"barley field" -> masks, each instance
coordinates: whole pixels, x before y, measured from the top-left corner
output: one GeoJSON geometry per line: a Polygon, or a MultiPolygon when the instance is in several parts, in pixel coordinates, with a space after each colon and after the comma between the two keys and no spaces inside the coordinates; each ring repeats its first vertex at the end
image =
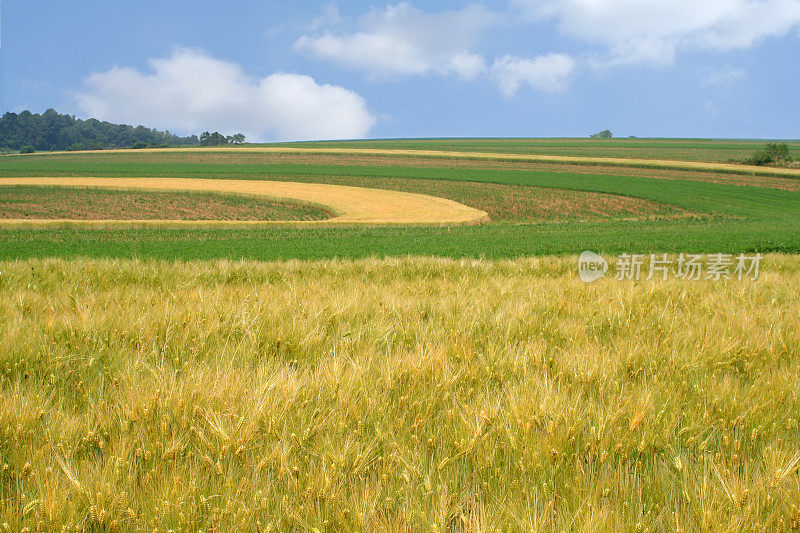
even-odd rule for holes
{"type": "Polygon", "coordinates": [[[0,262],[0,525],[7,531],[727,531],[789,531],[800,524],[800,297],[800,255],[766,255],[758,281],[634,282],[606,279],[587,286],[576,277],[576,257],[507,260],[419,258],[266,262],[32,258],[0,262]]]}
{"type": "Polygon", "coordinates": [[[787,531],[800,528],[800,183],[796,167],[749,167],[725,162],[758,146],[755,141],[633,140],[613,144],[560,140],[484,140],[325,143],[259,147],[107,151],[1,156],[0,161],[0,406],[0,531],[270,532],[787,531]],[[695,281],[579,281],[577,255],[588,249],[601,254],[764,254],[759,279],[695,281]],[[70,220],[70,212],[99,220],[70,220]]]}

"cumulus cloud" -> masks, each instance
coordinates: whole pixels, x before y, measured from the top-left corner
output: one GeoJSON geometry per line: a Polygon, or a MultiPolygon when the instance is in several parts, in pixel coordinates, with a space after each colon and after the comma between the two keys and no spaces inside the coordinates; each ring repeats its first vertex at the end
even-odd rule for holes
{"type": "Polygon", "coordinates": [[[800,26],[800,0],[663,0],[653,1],[631,0],[514,0],[515,4],[536,20],[555,18],[561,31],[570,36],[607,48],[608,57],[605,62],[611,64],[645,63],[663,65],[672,63],[678,50],[685,49],[727,50],[748,48],[764,38],[784,35],[800,26]]]}
{"type": "Polygon", "coordinates": [[[149,59],[149,72],[142,72],[135,68],[115,67],[105,72],[92,74],[84,82],[84,89],[74,94],[77,105],[86,114],[103,120],[139,124],[186,133],[215,130],[228,134],[238,132],[245,133],[250,140],[294,140],[356,138],[365,137],[376,121],[362,96],[338,86],[317,83],[309,76],[285,73],[276,73],[260,79],[249,77],[238,64],[212,58],[200,50],[176,49],[169,58],[149,59]]]}
{"type": "Polygon", "coordinates": [[[458,76],[464,79],[472,79],[488,70],[484,59],[470,50],[478,35],[496,20],[497,16],[479,6],[469,6],[461,10],[436,13],[426,13],[404,2],[374,10],[359,20],[357,29],[349,32],[334,32],[329,29],[319,34],[302,36],[295,42],[295,48],[338,63],[350,68],[365,71],[376,78],[396,75],[419,75],[433,73],[458,76]]]}
{"type": "Polygon", "coordinates": [[[520,58],[507,55],[497,59],[492,66],[492,75],[505,96],[512,97],[523,84],[542,91],[557,91],[566,88],[568,81],[576,67],[576,62],[572,57],[562,54],[549,54],[530,59],[520,58]]]}

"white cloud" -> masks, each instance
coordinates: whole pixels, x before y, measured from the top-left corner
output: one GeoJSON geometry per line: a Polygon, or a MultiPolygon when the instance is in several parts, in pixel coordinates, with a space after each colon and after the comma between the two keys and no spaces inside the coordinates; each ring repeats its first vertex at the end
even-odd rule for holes
{"type": "Polygon", "coordinates": [[[367,107],[365,100],[356,93],[338,86],[317,84],[313,78],[296,74],[276,73],[261,79],[248,77],[239,65],[213,58],[198,50],[177,48],[169,58],[149,59],[150,72],[143,73],[136,69],[115,67],[105,72],[93,74],[86,79],[84,89],[74,95],[77,105],[87,115],[109,121],[139,124],[186,133],[214,130],[227,134],[242,132],[251,140],[291,140],[357,138],[366,136],[376,120],[367,107]]]}
{"type": "Polygon", "coordinates": [[[706,72],[702,80],[703,86],[710,87],[719,87],[731,84],[742,80],[746,78],[747,74],[745,69],[728,66],[706,72]]]}
{"type": "Polygon", "coordinates": [[[530,59],[519,58],[507,55],[497,59],[492,66],[492,75],[504,96],[511,97],[517,92],[521,85],[526,84],[535,89],[546,91],[557,91],[566,88],[568,81],[576,67],[576,62],[572,57],[562,54],[549,54],[530,59]]]}
{"type": "Polygon", "coordinates": [[[340,24],[343,19],[339,11],[338,6],[334,3],[330,3],[324,6],[319,16],[313,20],[309,27],[310,31],[316,31],[324,27],[340,24]]]}
{"type": "Polygon", "coordinates": [[[302,36],[295,42],[295,48],[341,64],[349,68],[366,71],[372,76],[381,77],[396,75],[419,75],[433,73],[458,76],[465,79],[472,79],[488,70],[482,57],[469,51],[479,34],[496,20],[496,16],[482,7],[470,6],[460,10],[435,13],[426,13],[404,2],[381,9],[374,9],[359,21],[357,30],[337,33],[328,30],[320,34],[302,36]]]}
{"type": "Polygon", "coordinates": [[[800,26],[800,0],[557,0],[514,0],[514,3],[534,19],[556,18],[560,30],[566,34],[587,42],[604,46],[610,56],[604,61],[609,64],[645,63],[663,65],[672,63],[677,52],[682,49],[726,50],[748,48],[764,38],[783,35],[800,26]]]}

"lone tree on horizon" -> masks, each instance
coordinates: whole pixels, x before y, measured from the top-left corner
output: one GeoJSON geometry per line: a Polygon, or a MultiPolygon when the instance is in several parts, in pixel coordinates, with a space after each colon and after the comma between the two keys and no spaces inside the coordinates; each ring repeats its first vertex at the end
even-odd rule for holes
{"type": "Polygon", "coordinates": [[[613,133],[609,130],[607,129],[591,135],[590,138],[595,139],[609,139],[613,137],[613,133]]]}

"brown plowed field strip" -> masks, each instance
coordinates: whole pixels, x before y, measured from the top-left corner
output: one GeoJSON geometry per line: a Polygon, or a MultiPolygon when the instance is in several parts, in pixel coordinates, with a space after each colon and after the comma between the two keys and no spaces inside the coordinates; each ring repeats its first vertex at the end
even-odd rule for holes
{"type": "MultiPolygon", "coordinates": [[[[272,165],[279,164],[346,165],[389,167],[492,169],[612,175],[695,181],[795,191],[800,191],[800,179],[746,174],[695,172],[684,170],[676,170],[587,165],[496,161],[481,161],[453,158],[397,157],[361,155],[357,156],[339,155],[297,154],[229,153],[211,152],[207,153],[193,152],[176,159],[175,152],[139,154],[138,150],[128,155],[115,155],[115,161],[122,163],[165,163],[222,164],[257,164],[272,165]]],[[[78,161],[85,160],[96,161],[104,152],[81,152],[85,157],[72,152],[68,155],[47,155],[50,160],[78,161]]]]}
{"type": "Polygon", "coordinates": [[[298,153],[303,154],[375,155],[442,158],[456,158],[482,161],[486,160],[518,162],[528,162],[579,165],[594,165],[677,170],[692,170],[702,172],[713,172],[785,177],[800,179],[800,168],[765,167],[751,166],[726,163],[711,163],[690,161],[601,157],[590,157],[481,152],[440,151],[434,150],[331,148],[245,147],[234,147],[192,147],[176,149],[149,149],[133,150],[127,149],[107,150],[102,153],[154,153],[171,151],[184,153],[189,152],[253,153],[276,154],[298,153]]]}
{"type": "Polygon", "coordinates": [[[227,194],[132,190],[88,188],[16,186],[0,186],[0,219],[53,220],[65,219],[76,220],[193,220],[284,221],[322,220],[332,217],[328,211],[306,204],[279,202],[256,196],[234,195],[227,194]]]}

